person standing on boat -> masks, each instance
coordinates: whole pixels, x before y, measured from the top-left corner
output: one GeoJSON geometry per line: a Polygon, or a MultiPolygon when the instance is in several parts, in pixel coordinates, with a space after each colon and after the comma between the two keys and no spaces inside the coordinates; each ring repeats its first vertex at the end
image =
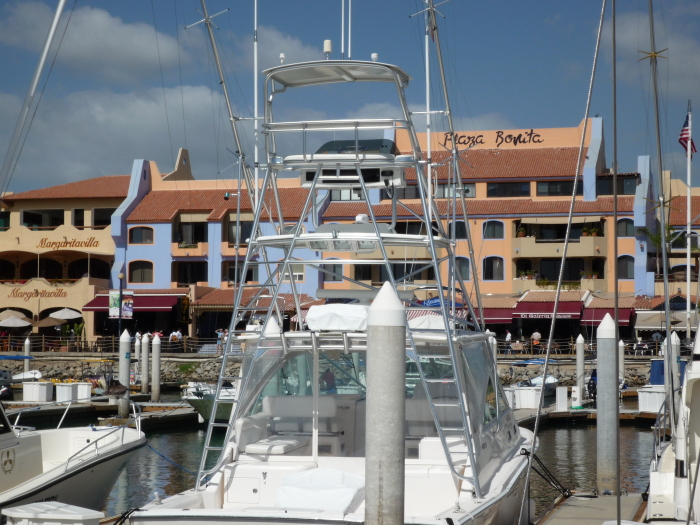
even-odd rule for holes
{"type": "Polygon", "coordinates": [[[506,347],[505,352],[507,354],[511,354],[513,351],[511,343],[512,337],[512,336],[509,330],[506,330],[505,343],[506,347]]]}
{"type": "Polygon", "coordinates": [[[327,368],[324,373],[321,377],[322,384],[326,384],[324,390],[329,393],[336,393],[336,384],[335,377],[331,369],[332,368],[327,368]]]}

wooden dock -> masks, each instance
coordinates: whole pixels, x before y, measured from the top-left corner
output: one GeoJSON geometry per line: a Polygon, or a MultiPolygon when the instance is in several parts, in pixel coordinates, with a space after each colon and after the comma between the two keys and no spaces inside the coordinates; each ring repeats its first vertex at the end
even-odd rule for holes
{"type": "MultiPolygon", "coordinates": [[[[575,494],[568,499],[559,498],[548,512],[536,521],[534,525],[597,525],[609,521],[617,522],[617,498],[613,496],[595,496],[587,493],[579,495],[575,494]]],[[[621,513],[621,520],[642,522],[646,511],[646,503],[640,494],[622,495],[620,499],[621,513]]]]}

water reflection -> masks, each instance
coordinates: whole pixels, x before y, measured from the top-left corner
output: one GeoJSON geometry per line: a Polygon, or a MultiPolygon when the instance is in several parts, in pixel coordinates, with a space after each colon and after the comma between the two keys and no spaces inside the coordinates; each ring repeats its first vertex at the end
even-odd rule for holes
{"type": "MultiPolygon", "coordinates": [[[[547,467],[564,486],[579,491],[590,491],[596,486],[596,426],[548,423],[540,432],[540,444],[538,455],[547,467]]],[[[152,500],[156,491],[163,497],[175,494],[194,487],[194,476],[157,455],[152,449],[145,447],[138,451],[119,478],[109,498],[105,511],[108,516],[117,515],[130,508],[138,507],[152,500]]],[[[649,459],[652,447],[652,433],[647,429],[623,427],[621,431],[621,452],[622,486],[629,492],[641,492],[647,488],[649,459]]],[[[148,433],[147,437],[150,446],[176,463],[193,472],[197,472],[205,435],[204,426],[195,428],[148,433]]],[[[557,492],[533,472],[531,497],[536,498],[538,515],[558,496],[557,492]]],[[[213,445],[218,446],[223,440],[223,432],[216,436],[213,445]]]]}

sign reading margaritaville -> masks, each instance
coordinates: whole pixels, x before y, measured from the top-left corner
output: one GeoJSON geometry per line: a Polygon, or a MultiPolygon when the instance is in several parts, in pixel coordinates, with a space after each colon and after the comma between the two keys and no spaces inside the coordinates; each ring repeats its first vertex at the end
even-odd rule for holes
{"type": "Polygon", "coordinates": [[[100,246],[100,241],[93,237],[91,237],[85,240],[71,239],[66,239],[59,241],[52,241],[45,237],[40,240],[39,244],[36,245],[36,248],[40,248],[52,250],[70,248],[96,248],[100,246]]]}
{"type": "Polygon", "coordinates": [[[16,288],[8,294],[7,298],[22,299],[28,301],[33,298],[66,298],[68,295],[64,289],[60,288],[53,290],[40,290],[22,291],[16,288]]]}

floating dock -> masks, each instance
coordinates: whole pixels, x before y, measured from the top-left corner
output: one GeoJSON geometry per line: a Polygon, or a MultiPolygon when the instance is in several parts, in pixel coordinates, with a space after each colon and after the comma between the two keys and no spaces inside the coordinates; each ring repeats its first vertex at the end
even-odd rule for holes
{"type": "MultiPolygon", "coordinates": [[[[536,521],[534,525],[599,525],[605,522],[617,522],[617,498],[613,496],[596,496],[586,493],[587,494],[574,495],[569,498],[559,498],[552,508],[536,521]]],[[[642,522],[646,511],[646,503],[640,494],[621,495],[620,501],[621,511],[621,520],[642,522]]]]}

